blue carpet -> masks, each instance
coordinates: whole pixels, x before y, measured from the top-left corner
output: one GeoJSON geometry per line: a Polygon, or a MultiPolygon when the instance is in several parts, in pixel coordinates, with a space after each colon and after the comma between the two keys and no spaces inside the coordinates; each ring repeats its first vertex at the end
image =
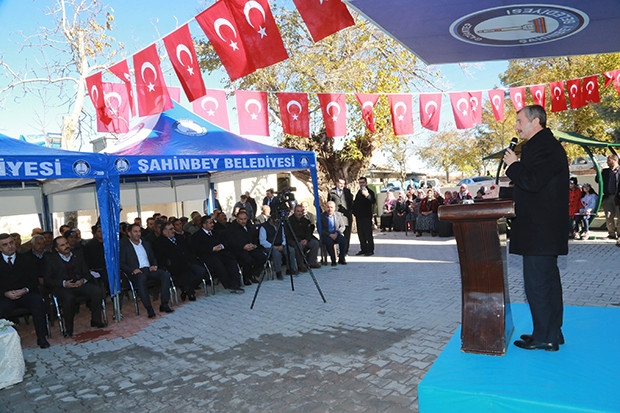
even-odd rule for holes
{"type": "Polygon", "coordinates": [[[511,304],[515,329],[505,356],[490,356],[464,353],[460,351],[460,328],[454,335],[418,387],[419,409],[421,413],[452,412],[620,412],[620,309],[592,307],[565,307],[563,332],[566,342],[558,352],[528,351],[516,347],[511,343],[523,333],[531,334],[532,327],[529,309],[526,304],[511,304]]]}

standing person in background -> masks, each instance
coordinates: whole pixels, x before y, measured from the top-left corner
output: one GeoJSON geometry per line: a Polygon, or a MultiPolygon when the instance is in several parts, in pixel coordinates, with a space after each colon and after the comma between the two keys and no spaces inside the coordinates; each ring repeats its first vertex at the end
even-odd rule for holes
{"type": "Polygon", "coordinates": [[[343,214],[346,219],[345,226],[346,224],[344,235],[347,241],[347,245],[349,245],[353,220],[352,210],[353,206],[353,196],[350,190],[346,185],[346,179],[340,178],[335,182],[336,186],[329,191],[328,200],[335,203],[337,211],[343,214]]]}
{"type": "MultiPolygon", "coordinates": [[[[619,159],[617,155],[613,154],[607,157],[607,162],[608,168],[603,169],[601,173],[603,181],[603,196],[602,205],[605,213],[607,232],[608,230],[608,238],[613,239],[617,239],[618,228],[616,223],[620,216],[618,183],[620,180],[620,176],[619,159]]],[[[598,175],[595,180],[598,184],[598,175]]]]}
{"type": "Polygon", "coordinates": [[[579,239],[578,233],[579,211],[582,206],[581,201],[582,196],[582,192],[578,185],[578,181],[576,177],[571,177],[569,180],[569,220],[568,235],[570,239],[579,239]]]}
{"type": "Polygon", "coordinates": [[[356,218],[358,235],[360,243],[360,251],[355,255],[361,255],[370,256],[374,255],[374,245],[372,219],[373,217],[373,207],[376,202],[375,194],[371,189],[367,187],[367,181],[366,177],[359,177],[358,182],[360,188],[356,195],[353,205],[353,214],[356,218]]]}
{"type": "Polygon", "coordinates": [[[569,176],[568,164],[565,151],[546,124],[546,113],[543,107],[536,105],[523,107],[517,114],[516,131],[524,143],[520,161],[513,150],[507,148],[503,159],[507,166],[506,174],[514,184],[513,198],[515,206],[515,217],[511,222],[510,245],[510,253],[522,255],[523,263],[524,289],[533,320],[533,334],[524,334],[514,343],[517,347],[528,350],[542,349],[548,351],[557,351],[564,340],[561,329],[563,322],[563,303],[560,273],[557,263],[558,255],[568,255],[568,238],[566,234],[566,218],[568,214],[568,187],[566,183],[569,176]]]}

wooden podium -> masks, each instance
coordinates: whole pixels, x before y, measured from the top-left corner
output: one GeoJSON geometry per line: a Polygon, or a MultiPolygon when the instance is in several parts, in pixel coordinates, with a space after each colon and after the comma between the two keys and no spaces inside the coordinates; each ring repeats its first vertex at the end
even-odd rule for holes
{"type": "Polygon", "coordinates": [[[439,206],[438,219],[452,222],[459,256],[462,285],[462,313],[461,348],[463,352],[493,355],[504,355],[514,327],[511,315],[507,281],[506,250],[506,237],[498,232],[498,219],[505,217],[515,217],[513,200],[484,200],[470,204],[451,205],[439,206]]]}

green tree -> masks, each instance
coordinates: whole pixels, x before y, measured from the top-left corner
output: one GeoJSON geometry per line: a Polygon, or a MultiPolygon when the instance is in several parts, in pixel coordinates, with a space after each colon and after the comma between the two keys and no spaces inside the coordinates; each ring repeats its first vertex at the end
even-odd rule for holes
{"type": "Polygon", "coordinates": [[[61,100],[68,113],[63,117],[61,128],[63,148],[74,149],[74,142],[79,129],[86,93],[85,79],[94,72],[102,69],[123,46],[110,35],[114,18],[112,9],[106,7],[98,0],[56,0],[44,13],[52,17],[54,24],[50,27],[41,27],[37,33],[25,37],[22,49],[31,51],[39,57],[32,59],[37,63],[33,66],[26,66],[19,69],[12,67],[0,58],[0,67],[8,81],[7,85],[0,89],[0,97],[6,98],[10,95],[15,98],[33,94],[41,98],[42,112],[39,119],[43,133],[48,132],[45,112],[49,104],[49,96],[53,95],[61,100]],[[96,64],[96,60],[101,60],[101,65],[96,64]]]}
{"type": "MultiPolygon", "coordinates": [[[[310,93],[311,139],[283,135],[277,137],[281,146],[297,149],[315,151],[318,157],[320,190],[324,193],[334,179],[343,177],[352,182],[368,168],[372,154],[393,134],[389,118],[389,108],[385,96],[381,97],[374,110],[376,133],[370,133],[364,126],[359,105],[353,96],[347,95],[348,114],[347,119],[348,135],[343,139],[333,139],[326,136],[318,101],[313,94],[326,92],[339,93],[404,93],[434,86],[434,81],[438,73],[432,71],[398,43],[361,17],[356,16],[356,26],[341,31],[315,44],[311,40],[301,19],[296,10],[276,9],[274,13],[286,46],[290,53],[290,58],[273,66],[262,69],[235,82],[225,79],[223,86],[230,89],[269,91],[293,91],[310,93]]],[[[220,61],[209,43],[197,41],[197,49],[202,69],[210,74],[221,70],[220,61]]],[[[279,109],[275,93],[269,93],[270,121],[275,125],[280,126],[279,109]]],[[[310,178],[304,174],[296,174],[308,183],[310,178]]]]}
{"type": "Polygon", "coordinates": [[[476,172],[480,175],[482,166],[480,153],[476,150],[477,142],[472,130],[461,130],[451,129],[444,125],[439,131],[432,134],[428,139],[427,144],[417,148],[416,152],[428,166],[436,168],[444,172],[445,176],[446,182],[450,181],[450,174],[457,171],[463,173],[467,173],[476,172]]]}

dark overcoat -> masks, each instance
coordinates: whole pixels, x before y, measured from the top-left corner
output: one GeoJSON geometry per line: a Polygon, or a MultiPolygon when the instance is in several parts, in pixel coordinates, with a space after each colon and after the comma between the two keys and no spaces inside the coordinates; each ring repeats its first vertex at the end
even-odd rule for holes
{"type": "Polygon", "coordinates": [[[566,255],[568,251],[568,190],[569,170],[566,154],[561,144],[553,135],[550,129],[546,128],[537,133],[523,145],[520,161],[512,163],[505,173],[514,184],[513,197],[516,217],[512,220],[510,236],[510,253],[522,255],[566,255]]]}

